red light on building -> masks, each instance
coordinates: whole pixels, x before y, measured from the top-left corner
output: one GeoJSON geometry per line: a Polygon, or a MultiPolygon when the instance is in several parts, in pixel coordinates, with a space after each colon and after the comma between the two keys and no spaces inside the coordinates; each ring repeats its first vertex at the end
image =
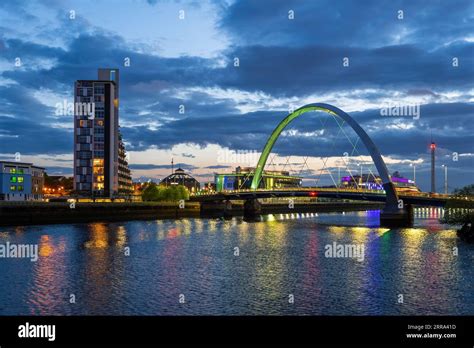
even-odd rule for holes
{"type": "Polygon", "coordinates": [[[434,150],[436,148],[436,144],[435,143],[431,143],[430,148],[430,149],[434,150]]]}
{"type": "Polygon", "coordinates": [[[317,196],[317,192],[311,191],[310,193],[309,191],[309,196],[313,197],[317,196]]]}

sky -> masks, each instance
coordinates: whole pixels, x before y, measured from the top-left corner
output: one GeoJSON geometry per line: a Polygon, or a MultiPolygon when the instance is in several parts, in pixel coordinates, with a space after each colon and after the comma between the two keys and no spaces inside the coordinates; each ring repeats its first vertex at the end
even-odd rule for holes
{"type": "MultiPolygon", "coordinates": [[[[444,165],[448,168],[449,190],[474,183],[474,1],[422,1],[262,0],[258,1],[86,0],[76,1],[44,0],[2,0],[0,4],[0,160],[12,160],[18,152],[22,160],[46,167],[49,174],[72,175],[73,115],[57,115],[57,105],[72,102],[74,80],[96,78],[98,67],[120,68],[120,123],[134,180],[160,179],[171,173],[171,162],[187,170],[201,182],[212,180],[214,172],[228,172],[237,166],[254,166],[270,133],[290,111],[309,103],[329,103],[349,113],[365,130],[380,150],[390,172],[399,171],[403,176],[413,179],[415,169],[417,183],[424,192],[430,189],[430,162],[429,145],[432,138],[437,144],[436,170],[438,191],[443,191],[444,165]],[[387,115],[386,110],[406,110],[406,106],[419,107],[419,115],[387,115]]],[[[275,145],[266,169],[283,169],[304,177],[306,185],[331,184],[341,175],[376,172],[368,153],[354,132],[328,114],[313,111],[300,117],[288,126],[275,145]]]]}

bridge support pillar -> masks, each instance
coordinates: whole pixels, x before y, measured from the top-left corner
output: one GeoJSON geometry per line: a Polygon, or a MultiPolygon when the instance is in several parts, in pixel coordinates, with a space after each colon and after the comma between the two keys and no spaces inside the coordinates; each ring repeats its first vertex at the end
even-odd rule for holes
{"type": "Polygon", "coordinates": [[[393,183],[391,182],[383,184],[384,189],[386,193],[386,203],[385,207],[381,210],[380,215],[380,226],[385,227],[409,227],[413,225],[414,216],[413,207],[408,204],[403,204],[403,201],[398,198],[396,194],[396,190],[393,183]],[[403,207],[399,208],[400,203],[403,207]]]}
{"type": "Polygon", "coordinates": [[[401,209],[392,209],[389,207],[382,209],[380,213],[380,227],[409,227],[413,226],[414,218],[414,211],[412,205],[407,204],[401,209]]]}
{"type": "Polygon", "coordinates": [[[249,220],[256,220],[260,218],[261,212],[261,203],[257,200],[259,199],[247,199],[244,204],[244,219],[249,220]]]}

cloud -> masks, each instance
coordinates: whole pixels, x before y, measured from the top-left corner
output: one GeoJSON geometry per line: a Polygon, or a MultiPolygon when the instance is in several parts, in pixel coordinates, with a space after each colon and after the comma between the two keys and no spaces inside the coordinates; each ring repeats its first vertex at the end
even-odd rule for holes
{"type": "MultiPolygon", "coordinates": [[[[362,125],[384,155],[412,160],[426,157],[428,144],[432,133],[444,155],[473,153],[472,142],[474,43],[472,39],[472,2],[462,0],[428,5],[421,1],[395,1],[383,7],[373,0],[365,1],[364,6],[348,1],[329,1],[307,2],[274,0],[270,5],[265,1],[210,2],[214,11],[208,12],[208,4],[184,2],[178,3],[188,9],[194,32],[200,33],[199,16],[212,13],[216,18],[221,36],[230,38],[229,44],[215,55],[174,54],[183,42],[176,42],[174,49],[161,51],[151,46],[143,32],[132,40],[120,30],[112,30],[113,26],[80,16],[73,22],[64,17],[64,10],[55,2],[49,2],[49,7],[28,2],[0,2],[0,14],[7,19],[2,23],[0,42],[0,145],[1,153],[34,155],[40,158],[72,152],[72,119],[55,116],[53,105],[66,99],[72,102],[73,82],[78,79],[95,79],[97,67],[113,66],[121,68],[120,103],[121,130],[129,151],[141,152],[150,149],[168,150],[179,144],[195,144],[202,147],[213,144],[233,150],[261,150],[272,131],[287,113],[290,105],[297,107],[309,102],[329,102],[346,110],[362,125]],[[388,101],[422,103],[420,119],[381,117],[379,108],[388,101]],[[123,67],[124,57],[131,58],[131,67],[123,67]],[[288,20],[288,10],[294,10],[295,20],[288,20]],[[14,67],[16,57],[21,57],[22,67],[14,67]],[[396,18],[400,9],[405,13],[402,20],[396,18]],[[343,66],[343,57],[349,58],[349,66],[343,66]],[[206,12],[193,12],[200,5],[206,12]],[[234,58],[239,58],[239,67],[234,67],[234,58]],[[453,66],[453,57],[458,60],[459,66],[453,66]]],[[[331,117],[314,113],[300,118],[289,126],[286,133],[278,139],[274,151],[284,156],[334,156],[351,151],[357,136],[347,128],[348,140],[331,117]]],[[[141,7],[152,10],[148,5],[158,5],[158,1],[151,0],[111,8],[114,26],[123,18],[125,9],[132,9],[126,15],[131,17],[141,7]]],[[[208,160],[218,156],[210,152],[204,164],[192,152],[176,152],[193,164],[183,168],[189,170],[221,168],[208,160]]],[[[171,165],[153,164],[132,164],[135,170],[171,169],[171,165]]],[[[473,158],[465,157],[451,169],[468,170],[473,158]]],[[[196,44],[211,52],[213,41],[206,41],[196,34],[196,44]]],[[[188,32],[171,21],[170,28],[178,36],[188,32]]]]}
{"type": "Polygon", "coordinates": [[[170,169],[174,168],[175,169],[180,168],[188,170],[193,170],[199,168],[197,167],[189,164],[181,163],[177,163],[172,166],[171,164],[167,165],[146,164],[132,164],[129,166],[131,170],[142,170],[163,169],[170,169]]]}
{"type": "Polygon", "coordinates": [[[180,155],[186,158],[194,158],[197,156],[192,155],[194,154],[183,153],[180,155]]]}
{"type": "Polygon", "coordinates": [[[473,3],[469,0],[429,3],[422,1],[408,1],[396,0],[382,6],[375,0],[368,0],[361,3],[348,0],[310,2],[294,0],[271,0],[271,6],[265,1],[255,1],[245,0],[235,2],[229,7],[220,21],[221,28],[237,43],[243,45],[283,45],[288,47],[305,46],[318,42],[323,45],[332,45],[378,47],[394,44],[416,44],[431,48],[439,45],[457,40],[472,33],[472,21],[473,3]],[[289,19],[289,10],[294,12],[294,20],[289,19]],[[403,19],[399,18],[399,10],[403,11],[403,19]]]}
{"type": "Polygon", "coordinates": [[[232,167],[229,165],[210,165],[212,166],[207,166],[203,168],[205,169],[226,169],[232,167]]]}
{"type": "Polygon", "coordinates": [[[50,166],[46,166],[45,168],[48,175],[60,175],[69,176],[73,174],[73,170],[72,167],[66,167],[50,166]]]}

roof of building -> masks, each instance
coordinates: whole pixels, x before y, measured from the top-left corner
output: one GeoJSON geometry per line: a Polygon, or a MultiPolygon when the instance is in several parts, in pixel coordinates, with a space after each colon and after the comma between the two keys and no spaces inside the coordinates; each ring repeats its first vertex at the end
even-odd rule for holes
{"type": "Polygon", "coordinates": [[[163,179],[162,178],[162,182],[172,181],[179,180],[192,180],[197,181],[195,178],[185,172],[182,168],[178,168],[171,174],[163,179]]]}
{"type": "Polygon", "coordinates": [[[109,80],[99,80],[95,79],[97,80],[76,80],[76,82],[90,82],[107,83],[111,83],[116,84],[115,81],[109,80]]]}
{"type": "Polygon", "coordinates": [[[28,165],[30,166],[34,164],[25,162],[11,161],[6,161],[2,160],[1,162],[0,160],[0,163],[5,164],[23,165],[28,165]]]}
{"type": "Polygon", "coordinates": [[[16,165],[31,166],[31,167],[45,170],[45,169],[46,168],[33,165],[33,163],[24,162],[12,161],[8,161],[0,160],[0,164],[12,165],[16,165]]]}

